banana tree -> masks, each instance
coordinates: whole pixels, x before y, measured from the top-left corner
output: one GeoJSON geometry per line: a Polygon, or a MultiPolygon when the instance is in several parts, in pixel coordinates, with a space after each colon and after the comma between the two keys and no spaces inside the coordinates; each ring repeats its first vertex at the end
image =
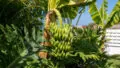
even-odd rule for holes
{"type": "Polygon", "coordinates": [[[102,30],[103,31],[100,44],[101,48],[104,46],[105,38],[104,40],[105,34],[105,29],[110,27],[114,25],[119,23],[120,19],[120,8],[119,10],[120,4],[120,0],[118,0],[118,1],[112,11],[110,15],[107,14],[107,10],[108,6],[107,7],[108,1],[107,0],[103,0],[103,2],[100,9],[98,9],[95,2],[93,2],[93,3],[89,5],[89,12],[93,20],[102,30]]]}
{"type": "MultiPolygon", "coordinates": [[[[78,1],[74,0],[64,0],[66,1],[62,0],[49,0],[48,3],[48,13],[46,15],[45,24],[44,33],[44,37],[47,41],[41,43],[42,45],[47,46],[51,46],[51,43],[49,41],[50,39],[49,28],[50,30],[49,26],[50,28],[50,23],[54,23],[58,21],[56,20],[58,20],[61,26],[63,22],[63,20],[61,19],[68,18],[72,19],[76,17],[79,7],[82,7],[96,1],[97,0],[76,0],[78,1]]],[[[39,56],[43,58],[44,56],[46,59],[47,56],[45,55],[47,55],[45,51],[45,53],[43,52],[38,53],[41,55],[39,56]]]]}

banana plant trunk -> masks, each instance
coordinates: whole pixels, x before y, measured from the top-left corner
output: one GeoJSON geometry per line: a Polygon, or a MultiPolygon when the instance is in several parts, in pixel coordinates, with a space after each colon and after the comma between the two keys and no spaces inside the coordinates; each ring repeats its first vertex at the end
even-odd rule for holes
{"type": "MultiPolygon", "coordinates": [[[[44,35],[45,41],[41,43],[41,45],[46,46],[51,46],[50,39],[49,28],[50,30],[50,23],[52,23],[56,21],[55,15],[54,11],[49,11],[46,15],[45,25],[44,32],[43,37],[44,35]]],[[[48,56],[48,52],[42,51],[39,52],[39,57],[42,58],[47,58],[48,56]]]]}

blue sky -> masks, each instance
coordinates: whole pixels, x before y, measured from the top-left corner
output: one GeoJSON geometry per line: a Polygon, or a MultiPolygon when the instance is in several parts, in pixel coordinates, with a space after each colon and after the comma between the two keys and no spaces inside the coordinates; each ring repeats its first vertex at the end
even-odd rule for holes
{"type": "MultiPolygon", "coordinates": [[[[86,10],[82,15],[79,22],[78,26],[84,25],[88,25],[89,23],[93,22],[91,18],[89,13],[88,12],[88,8],[87,6],[86,10]]],[[[107,12],[109,15],[112,10],[114,6],[118,0],[108,0],[108,12],[107,12]]],[[[98,7],[99,9],[101,5],[103,0],[97,0],[97,3],[96,3],[98,7]]],[[[77,20],[78,16],[72,21],[74,22],[73,25],[75,25],[77,20]]]]}

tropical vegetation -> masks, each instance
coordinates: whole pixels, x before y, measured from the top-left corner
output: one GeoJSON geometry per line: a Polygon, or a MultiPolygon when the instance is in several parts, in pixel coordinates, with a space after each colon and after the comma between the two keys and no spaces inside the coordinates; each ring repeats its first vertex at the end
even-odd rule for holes
{"type": "Polygon", "coordinates": [[[105,38],[105,30],[110,27],[114,25],[119,23],[120,15],[119,13],[120,9],[119,10],[120,4],[120,0],[117,2],[110,15],[107,14],[107,7],[108,2],[107,0],[103,0],[103,2],[100,9],[97,8],[96,4],[96,0],[0,0],[0,68],[93,68],[119,68],[119,55],[111,56],[106,55],[103,49],[105,45],[103,44],[107,41],[105,38]],[[80,15],[76,24],[77,25],[81,15],[84,13],[86,7],[89,7],[89,12],[93,20],[95,25],[91,25],[87,26],[84,28],[80,28],[72,26],[72,20],[78,15],[80,15]],[[116,61],[116,63],[113,62],[116,61]]]}

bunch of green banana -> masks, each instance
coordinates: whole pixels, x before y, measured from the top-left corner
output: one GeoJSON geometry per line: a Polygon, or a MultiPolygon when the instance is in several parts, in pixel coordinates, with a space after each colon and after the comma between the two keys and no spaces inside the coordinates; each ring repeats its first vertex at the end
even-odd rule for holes
{"type": "Polygon", "coordinates": [[[50,55],[54,56],[55,57],[60,59],[61,58],[67,58],[70,54],[72,50],[71,42],[73,38],[73,34],[71,28],[72,27],[68,24],[60,25],[58,25],[54,23],[53,22],[50,26],[50,28],[51,40],[50,41],[52,45],[50,55]]]}

